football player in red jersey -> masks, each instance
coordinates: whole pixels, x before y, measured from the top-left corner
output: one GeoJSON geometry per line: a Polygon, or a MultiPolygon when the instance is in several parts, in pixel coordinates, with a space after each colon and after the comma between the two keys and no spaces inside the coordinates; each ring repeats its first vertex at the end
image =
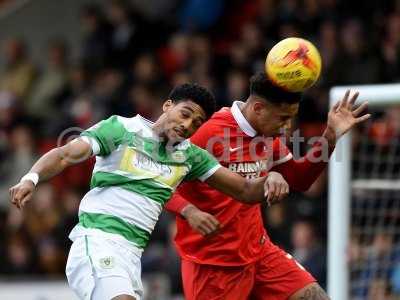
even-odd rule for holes
{"type": "MultiPolygon", "coordinates": [[[[247,299],[290,300],[310,299],[325,300],[329,298],[313,277],[289,255],[271,242],[263,225],[260,204],[254,205],[243,204],[197,180],[182,185],[167,204],[167,209],[177,214],[177,232],[175,243],[182,260],[182,274],[185,300],[243,300],[247,299]]],[[[290,151],[280,140],[282,128],[289,127],[293,118],[297,115],[301,94],[287,92],[275,86],[269,81],[263,72],[252,77],[250,83],[250,95],[245,102],[234,102],[231,108],[223,108],[212,116],[191,138],[192,142],[212,153],[221,163],[231,170],[247,177],[259,177],[263,172],[273,170],[282,174],[293,190],[306,191],[326,166],[329,155],[333,152],[337,139],[357,124],[368,119],[371,115],[362,113],[366,106],[366,101],[357,108],[353,107],[359,93],[350,97],[349,92],[330,110],[325,131],[305,156],[298,160],[294,159],[290,151]]]]}

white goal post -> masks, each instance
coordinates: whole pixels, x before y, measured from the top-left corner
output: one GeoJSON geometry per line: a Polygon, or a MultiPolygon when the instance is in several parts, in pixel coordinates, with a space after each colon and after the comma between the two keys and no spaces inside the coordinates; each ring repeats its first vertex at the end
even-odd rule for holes
{"type": "MultiPolygon", "coordinates": [[[[371,180],[352,180],[351,167],[352,154],[351,151],[351,132],[340,139],[329,163],[329,191],[328,220],[328,293],[332,300],[348,300],[350,293],[349,280],[350,282],[348,259],[347,255],[350,235],[350,218],[351,214],[350,210],[351,192],[353,188],[400,189],[400,180],[381,180],[377,179],[371,180]]],[[[383,84],[379,85],[340,86],[334,87],[330,90],[330,107],[340,100],[349,88],[353,94],[356,90],[360,93],[358,101],[368,101],[370,107],[381,106],[400,105],[400,84],[383,84]]]]}

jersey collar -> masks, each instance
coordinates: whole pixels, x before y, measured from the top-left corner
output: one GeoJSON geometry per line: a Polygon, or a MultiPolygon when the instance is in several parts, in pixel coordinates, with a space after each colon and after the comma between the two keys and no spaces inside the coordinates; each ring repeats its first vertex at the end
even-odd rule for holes
{"type": "Polygon", "coordinates": [[[235,120],[238,124],[241,130],[247,135],[251,137],[253,137],[257,135],[256,131],[250,124],[247,120],[242,113],[240,109],[241,106],[244,105],[244,102],[238,101],[234,101],[231,108],[231,112],[235,120]]]}
{"type": "Polygon", "coordinates": [[[154,124],[155,123],[138,114],[135,117],[139,122],[141,128],[139,129],[144,130],[145,133],[150,136],[155,140],[159,141],[159,136],[155,134],[152,128],[154,124]]]}

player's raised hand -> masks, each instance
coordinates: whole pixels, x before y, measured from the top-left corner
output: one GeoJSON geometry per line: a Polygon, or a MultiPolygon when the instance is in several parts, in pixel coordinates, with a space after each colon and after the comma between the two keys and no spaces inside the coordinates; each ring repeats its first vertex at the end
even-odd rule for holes
{"type": "Polygon", "coordinates": [[[33,182],[29,180],[24,180],[9,189],[9,191],[11,199],[12,204],[16,205],[19,209],[22,209],[25,205],[25,204],[31,200],[35,189],[35,186],[33,182]]]}
{"type": "Polygon", "coordinates": [[[273,172],[269,172],[268,176],[266,178],[264,185],[265,196],[268,204],[269,206],[275,203],[277,203],[284,199],[289,193],[289,185],[280,173],[272,171],[273,172]]]}
{"type": "Polygon", "coordinates": [[[210,235],[217,232],[220,227],[219,221],[212,215],[208,213],[202,211],[193,205],[188,205],[183,209],[181,213],[186,219],[194,230],[205,236],[210,235]]]}
{"type": "Polygon", "coordinates": [[[350,90],[347,90],[342,100],[337,102],[331,109],[328,114],[327,129],[333,131],[338,139],[357,124],[369,119],[371,115],[362,112],[367,108],[367,102],[363,102],[357,107],[355,107],[355,103],[359,94],[360,93],[356,92],[350,97],[350,90]]]}

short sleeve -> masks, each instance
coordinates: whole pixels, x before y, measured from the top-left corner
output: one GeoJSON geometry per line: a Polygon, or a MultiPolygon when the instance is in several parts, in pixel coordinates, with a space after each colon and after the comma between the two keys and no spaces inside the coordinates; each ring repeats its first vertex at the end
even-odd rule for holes
{"type": "Polygon", "coordinates": [[[86,130],[81,133],[81,137],[87,137],[93,141],[92,146],[93,153],[100,156],[107,156],[120,145],[123,144],[124,140],[128,137],[127,133],[128,133],[123,124],[119,121],[118,116],[111,116],[111,117],[98,123],[86,130]]]}
{"type": "Polygon", "coordinates": [[[190,169],[189,173],[185,176],[184,180],[191,180],[198,179],[201,181],[205,181],[217,171],[221,166],[217,160],[209,153],[205,150],[193,145],[192,148],[190,160],[190,169]]]}
{"type": "Polygon", "coordinates": [[[293,156],[291,152],[288,148],[279,138],[275,138],[273,142],[273,166],[276,166],[285,162],[289,161],[293,156]]]}

